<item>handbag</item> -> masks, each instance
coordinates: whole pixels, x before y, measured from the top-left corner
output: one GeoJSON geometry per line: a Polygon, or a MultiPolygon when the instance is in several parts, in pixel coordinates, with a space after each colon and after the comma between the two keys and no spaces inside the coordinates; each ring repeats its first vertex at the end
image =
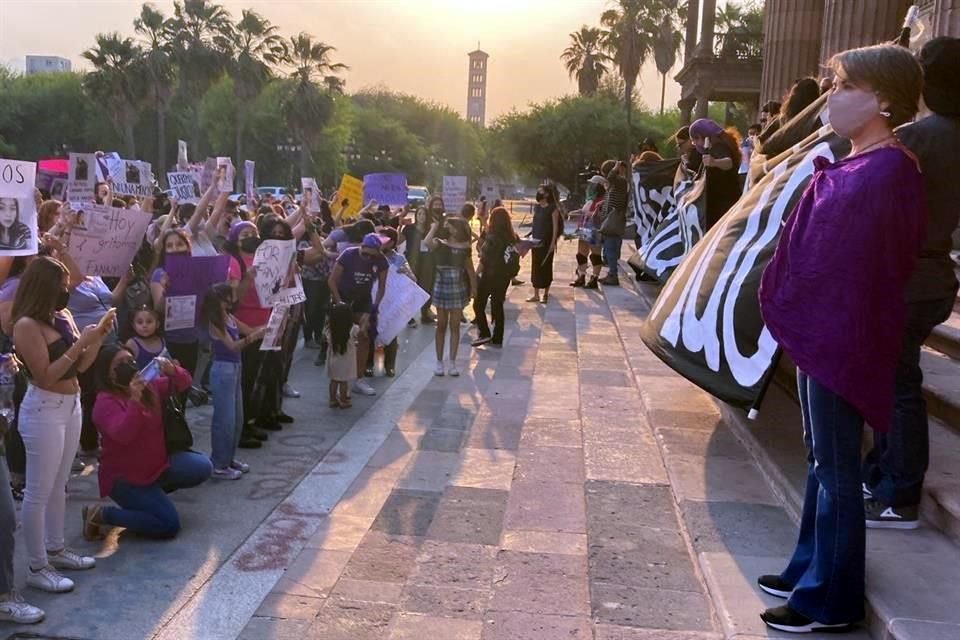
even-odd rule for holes
{"type": "Polygon", "coordinates": [[[177,453],[190,450],[194,442],[192,433],[186,420],[184,409],[176,394],[171,394],[163,403],[163,424],[165,443],[168,456],[177,453]]]}

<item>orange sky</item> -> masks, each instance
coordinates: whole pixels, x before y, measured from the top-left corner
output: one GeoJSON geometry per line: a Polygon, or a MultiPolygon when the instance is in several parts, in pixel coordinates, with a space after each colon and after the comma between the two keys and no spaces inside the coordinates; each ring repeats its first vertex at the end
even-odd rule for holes
{"type": "MultiPolygon", "coordinates": [[[[467,95],[467,52],[479,45],[490,54],[488,83],[487,120],[531,103],[577,91],[558,58],[572,32],[584,24],[596,25],[603,10],[611,5],[605,0],[221,0],[237,19],[244,8],[254,9],[279,26],[284,35],[305,31],[338,48],[336,59],[352,67],[346,75],[348,91],[379,85],[446,104],[463,114],[467,95]]],[[[133,36],[132,22],[142,2],[131,0],[0,0],[0,63],[22,71],[25,54],[56,55],[72,59],[75,69],[82,64],[79,54],[92,44],[95,33],[114,31],[133,36]]],[[[659,77],[651,63],[642,75],[642,95],[646,105],[659,105],[659,77]]],[[[679,88],[670,80],[667,89],[668,104],[677,100],[679,88]]],[[[172,12],[172,0],[156,0],[154,4],[168,14],[172,12]]]]}

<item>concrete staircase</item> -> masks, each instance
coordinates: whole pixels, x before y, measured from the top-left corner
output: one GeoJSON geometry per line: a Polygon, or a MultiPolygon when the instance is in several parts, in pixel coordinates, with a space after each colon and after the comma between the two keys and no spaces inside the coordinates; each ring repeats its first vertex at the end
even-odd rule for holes
{"type": "MultiPolygon", "coordinates": [[[[868,530],[867,576],[868,627],[875,640],[960,640],[960,590],[955,587],[960,570],[960,315],[959,311],[932,335],[922,356],[925,379],[924,389],[930,416],[930,464],[921,511],[923,523],[918,531],[868,530]]],[[[758,421],[748,421],[743,411],[715,400],[724,421],[751,454],[789,517],[799,522],[806,471],[805,451],[801,441],[801,426],[793,373],[786,366],[778,375],[767,394],[758,421]]],[[[652,303],[658,291],[653,285],[637,282],[636,288],[641,297],[652,303]]]]}

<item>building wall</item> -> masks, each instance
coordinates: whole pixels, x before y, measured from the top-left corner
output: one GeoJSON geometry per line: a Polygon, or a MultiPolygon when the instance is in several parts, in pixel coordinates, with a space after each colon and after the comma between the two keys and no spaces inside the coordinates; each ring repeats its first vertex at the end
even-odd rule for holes
{"type": "Polygon", "coordinates": [[[761,105],[771,100],[780,101],[795,81],[803,76],[818,75],[824,10],[824,0],[766,0],[764,22],[764,62],[760,101],[761,105]]]}
{"type": "Polygon", "coordinates": [[[899,34],[908,8],[912,4],[912,0],[825,0],[824,19],[821,41],[820,63],[825,64],[834,54],[853,48],[884,43],[895,39],[899,34]]]}
{"type": "Polygon", "coordinates": [[[54,56],[28,56],[26,58],[26,66],[25,71],[27,76],[40,73],[61,72],[69,72],[71,69],[71,62],[67,59],[54,56]]]}

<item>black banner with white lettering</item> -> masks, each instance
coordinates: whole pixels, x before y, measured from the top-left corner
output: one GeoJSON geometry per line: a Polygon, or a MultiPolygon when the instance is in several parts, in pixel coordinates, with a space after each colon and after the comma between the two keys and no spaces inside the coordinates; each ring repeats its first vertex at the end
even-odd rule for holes
{"type": "Polygon", "coordinates": [[[631,207],[633,214],[633,220],[637,228],[636,242],[638,247],[642,247],[650,241],[656,229],[673,206],[675,202],[673,191],[674,183],[680,164],[680,158],[640,164],[633,171],[633,186],[631,207]]]}
{"type": "Polygon", "coordinates": [[[706,203],[706,173],[704,169],[691,181],[681,166],[677,172],[679,182],[675,183],[674,191],[676,202],[665,214],[648,241],[640,246],[636,261],[638,266],[646,276],[665,283],[674,270],[703,236],[705,225],[706,203]]]}
{"type": "MultiPolygon", "coordinates": [[[[814,171],[813,160],[820,156],[834,162],[849,153],[849,142],[836,136],[829,126],[824,126],[793,147],[770,159],[753,186],[701,240],[678,265],[651,310],[641,330],[642,339],[654,353],[673,369],[711,394],[734,405],[750,408],[762,390],[764,375],[772,366],[777,346],[761,320],[757,294],[763,270],[773,254],[783,224],[799,200],[814,171]]],[[[810,128],[810,120],[798,117],[797,126],[810,128]]]]}

